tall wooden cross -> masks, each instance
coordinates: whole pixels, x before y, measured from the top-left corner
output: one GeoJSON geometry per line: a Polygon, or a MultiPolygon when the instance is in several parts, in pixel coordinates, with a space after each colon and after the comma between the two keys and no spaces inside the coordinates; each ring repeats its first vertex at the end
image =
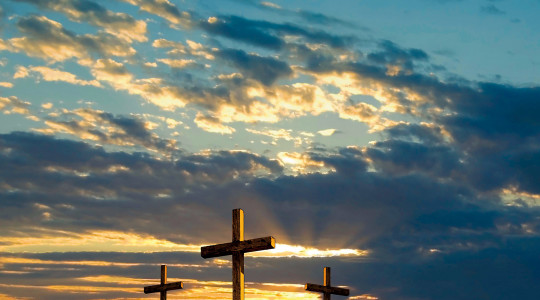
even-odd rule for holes
{"type": "Polygon", "coordinates": [[[160,300],[166,300],[167,298],[167,291],[171,290],[182,289],[183,287],[183,283],[181,282],[167,283],[167,269],[166,265],[161,265],[161,281],[159,285],[148,286],[144,287],[144,293],[146,294],[151,293],[160,292],[160,300]]]}
{"type": "Polygon", "coordinates": [[[331,281],[330,279],[331,275],[330,271],[330,267],[324,267],[324,285],[322,285],[307,283],[305,286],[305,290],[323,293],[323,300],[331,300],[331,294],[346,296],[350,295],[349,294],[349,289],[340,288],[331,286],[331,281]]]}
{"type": "Polygon", "coordinates": [[[232,255],[233,300],[244,300],[244,253],[271,249],[275,248],[275,239],[271,236],[248,240],[244,240],[244,212],[240,209],[234,209],[232,213],[233,220],[232,229],[232,243],[227,243],[201,247],[201,256],[206,259],[207,258],[217,257],[221,256],[232,255]]]}

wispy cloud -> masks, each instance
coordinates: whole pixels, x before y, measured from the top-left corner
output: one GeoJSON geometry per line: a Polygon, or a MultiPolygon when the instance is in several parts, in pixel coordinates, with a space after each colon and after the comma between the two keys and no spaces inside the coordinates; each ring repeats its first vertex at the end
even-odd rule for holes
{"type": "Polygon", "coordinates": [[[87,34],[83,35],[78,35],[64,28],[61,23],[52,20],[44,16],[29,16],[23,17],[17,22],[17,26],[23,37],[12,38],[8,40],[5,46],[7,50],[18,52],[23,52],[30,56],[41,58],[48,61],[63,61],[72,58],[76,58],[82,60],[86,60],[90,58],[92,54],[104,56],[133,56],[136,52],[128,43],[124,42],[113,36],[100,33],[96,35],[87,34]]]}
{"type": "Polygon", "coordinates": [[[76,85],[101,87],[101,85],[98,81],[94,80],[84,80],[80,79],[74,74],[62,70],[56,69],[51,68],[43,66],[31,66],[27,68],[23,66],[18,66],[16,72],[13,77],[15,79],[21,78],[25,78],[29,76],[33,76],[38,80],[62,82],[65,82],[76,85]]]}
{"type": "Polygon", "coordinates": [[[92,25],[104,28],[106,32],[128,41],[132,41],[143,42],[147,40],[146,33],[146,23],[140,20],[136,20],[126,13],[119,13],[108,10],[103,6],[96,2],[87,0],[54,0],[50,1],[26,0],[19,0],[17,1],[31,3],[38,6],[41,9],[45,9],[57,11],[64,14],[74,21],[79,22],[87,22],[92,25]]]}

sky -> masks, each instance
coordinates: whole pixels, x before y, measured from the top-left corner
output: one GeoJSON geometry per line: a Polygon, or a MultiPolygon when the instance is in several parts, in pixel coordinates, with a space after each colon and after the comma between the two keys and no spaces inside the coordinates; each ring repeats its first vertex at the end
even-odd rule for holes
{"type": "Polygon", "coordinates": [[[340,0],[266,1],[244,0],[6,0],[0,2],[0,299],[155,299],[157,295],[143,295],[143,287],[159,283],[159,265],[167,264],[169,281],[184,281],[184,290],[169,292],[169,299],[228,299],[231,294],[231,257],[202,259],[199,247],[231,241],[231,209],[245,210],[245,239],[274,236],[277,249],[246,254],[246,299],[321,299],[319,294],[304,291],[304,283],[323,284],[323,267],[332,267],[332,284],[352,290],[348,299],[414,300],[479,299],[536,299],[540,293],[540,80],[540,0],[340,0]]]}

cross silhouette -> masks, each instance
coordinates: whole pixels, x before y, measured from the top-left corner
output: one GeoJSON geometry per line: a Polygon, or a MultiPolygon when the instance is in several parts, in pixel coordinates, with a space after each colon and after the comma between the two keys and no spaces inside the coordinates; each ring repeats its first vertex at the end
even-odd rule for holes
{"type": "Polygon", "coordinates": [[[206,259],[207,258],[217,257],[221,256],[232,255],[232,262],[233,296],[233,300],[244,300],[244,253],[258,251],[275,248],[275,239],[271,236],[248,240],[244,240],[244,212],[240,209],[234,209],[232,214],[233,218],[232,227],[232,243],[227,243],[201,247],[201,256],[206,259]]]}
{"type": "Polygon", "coordinates": [[[346,296],[350,295],[349,294],[349,289],[340,288],[331,286],[331,281],[330,279],[331,275],[330,271],[330,267],[324,267],[324,285],[322,285],[307,283],[305,286],[305,290],[323,293],[323,300],[331,300],[331,294],[346,296]]]}
{"type": "Polygon", "coordinates": [[[159,285],[155,285],[149,286],[144,287],[144,293],[146,294],[151,293],[160,292],[160,300],[166,300],[167,298],[167,291],[171,290],[182,289],[183,289],[183,283],[181,282],[167,283],[167,269],[166,265],[161,265],[161,282],[159,285]]]}

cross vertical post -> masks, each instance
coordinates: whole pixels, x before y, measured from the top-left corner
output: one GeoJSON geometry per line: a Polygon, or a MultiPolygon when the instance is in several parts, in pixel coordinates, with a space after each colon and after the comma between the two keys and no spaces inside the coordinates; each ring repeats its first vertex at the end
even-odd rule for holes
{"type": "Polygon", "coordinates": [[[275,248],[275,239],[271,236],[247,240],[244,240],[244,212],[240,209],[234,209],[232,215],[232,242],[230,243],[219,244],[210,246],[201,247],[201,256],[204,258],[220,257],[221,256],[232,255],[232,265],[233,300],[244,300],[244,253],[271,249],[275,248]]]}
{"type": "MultiPolygon", "coordinates": [[[[324,267],[324,286],[330,287],[331,285],[331,271],[330,267],[324,267]]],[[[323,296],[323,300],[330,300],[330,294],[328,293],[324,293],[323,296]]]]}
{"type": "Polygon", "coordinates": [[[330,300],[332,294],[345,296],[349,296],[349,289],[340,288],[331,286],[331,274],[330,267],[324,267],[324,285],[322,285],[307,283],[305,286],[305,290],[323,293],[323,300],[330,300]]]}
{"type": "MultiPolygon", "coordinates": [[[[166,265],[161,265],[161,278],[160,283],[162,286],[166,284],[167,282],[167,269],[166,265]]],[[[161,290],[163,291],[160,291],[160,300],[166,300],[167,296],[166,295],[167,292],[165,290],[161,290]]]]}
{"type": "Polygon", "coordinates": [[[161,269],[160,284],[151,286],[144,287],[144,292],[145,294],[158,292],[160,293],[160,300],[166,300],[167,298],[167,291],[171,290],[182,289],[183,287],[183,283],[181,282],[167,283],[167,269],[166,265],[161,265],[161,269]]]}
{"type": "MultiPolygon", "coordinates": [[[[232,254],[232,260],[233,268],[232,272],[233,276],[233,299],[244,300],[244,252],[236,252],[232,254]]],[[[239,242],[244,241],[244,214],[243,210],[239,209],[234,209],[233,212],[232,237],[233,242],[239,242]]]]}

